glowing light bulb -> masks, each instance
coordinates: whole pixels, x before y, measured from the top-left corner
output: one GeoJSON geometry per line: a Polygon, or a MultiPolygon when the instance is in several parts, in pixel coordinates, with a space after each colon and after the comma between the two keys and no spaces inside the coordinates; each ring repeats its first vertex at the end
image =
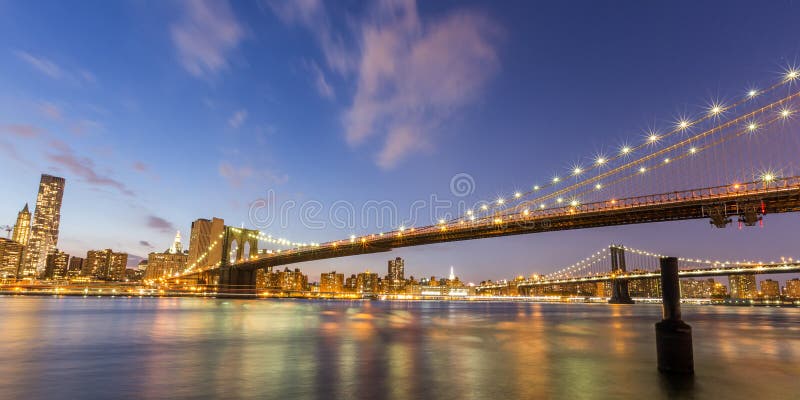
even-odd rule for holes
{"type": "Polygon", "coordinates": [[[595,189],[599,190],[602,189],[603,185],[602,187],[602,184],[598,183],[595,185],[595,189]]]}
{"type": "MultiPolygon", "coordinates": [[[[679,128],[683,130],[689,127],[690,123],[688,120],[683,119],[679,121],[677,125],[678,127],[679,128]]],[[[651,140],[653,136],[651,134],[651,140]]]]}
{"type": "Polygon", "coordinates": [[[793,68],[789,70],[788,70],[786,74],[786,79],[790,81],[792,81],[800,77],[800,70],[793,68]]]}
{"type": "Polygon", "coordinates": [[[514,195],[515,198],[519,198],[523,195],[519,192],[515,192],[514,195]]]}
{"type": "Polygon", "coordinates": [[[574,207],[578,206],[579,204],[580,203],[576,200],[572,200],[570,203],[571,206],[574,207]]]}
{"type": "Polygon", "coordinates": [[[468,216],[469,216],[473,214],[473,211],[471,210],[467,210],[466,213],[468,216]]]}
{"type": "Polygon", "coordinates": [[[539,190],[540,188],[540,186],[538,185],[536,185],[534,186],[533,187],[534,190],[539,190]]]}
{"type": "Polygon", "coordinates": [[[648,142],[653,143],[657,142],[659,140],[659,136],[655,134],[650,134],[648,137],[648,142]]]}
{"type": "Polygon", "coordinates": [[[761,180],[765,182],[770,182],[774,180],[775,180],[775,174],[771,172],[766,172],[761,176],[761,180]]]}
{"type": "Polygon", "coordinates": [[[697,148],[696,147],[692,147],[689,149],[689,153],[691,154],[695,154],[697,152],[697,148]]]}
{"type": "Polygon", "coordinates": [[[581,167],[575,167],[573,170],[573,174],[575,175],[579,175],[582,171],[583,172],[581,167]]]}
{"type": "Polygon", "coordinates": [[[646,170],[646,167],[641,167],[639,170],[640,173],[642,173],[646,172],[647,168],[646,170]]]}
{"type": "Polygon", "coordinates": [[[439,219],[438,222],[440,224],[444,224],[445,222],[445,220],[443,219],[439,219]]]}
{"type": "Polygon", "coordinates": [[[748,123],[747,129],[750,131],[755,131],[758,127],[759,126],[755,123],[750,123],[749,125],[748,123]]]}
{"type": "Polygon", "coordinates": [[[629,146],[625,146],[621,148],[621,153],[624,154],[629,154],[632,150],[629,146]]]}
{"type": "Polygon", "coordinates": [[[503,198],[499,198],[497,201],[497,204],[500,205],[504,204],[505,200],[503,198]]]}
{"type": "Polygon", "coordinates": [[[486,210],[488,209],[488,206],[485,204],[484,203],[481,207],[481,209],[485,211],[486,210]]]}
{"type": "Polygon", "coordinates": [[[664,163],[668,163],[672,160],[669,158],[665,158],[664,161],[664,163]]]}
{"type": "Polygon", "coordinates": [[[558,203],[562,203],[563,202],[563,198],[557,198],[556,202],[558,203]]]}
{"type": "Polygon", "coordinates": [[[607,160],[603,157],[601,156],[596,159],[596,164],[599,165],[603,165],[607,160]]]}
{"type": "Polygon", "coordinates": [[[787,118],[791,115],[792,111],[789,109],[782,109],[780,112],[781,117],[786,118],[787,118]]]}
{"type": "Polygon", "coordinates": [[[557,177],[553,177],[552,181],[554,182],[552,183],[558,183],[560,180],[560,178],[556,176],[557,177]]]}
{"type": "Polygon", "coordinates": [[[539,208],[541,209],[545,209],[546,207],[546,205],[544,204],[540,204],[539,208]]]}
{"type": "Polygon", "coordinates": [[[751,98],[756,96],[757,94],[758,96],[758,90],[754,89],[752,89],[748,91],[747,95],[751,98]]]}
{"type": "Polygon", "coordinates": [[[709,113],[712,115],[716,115],[720,114],[723,110],[723,107],[719,105],[715,104],[709,109],[709,113]]]}

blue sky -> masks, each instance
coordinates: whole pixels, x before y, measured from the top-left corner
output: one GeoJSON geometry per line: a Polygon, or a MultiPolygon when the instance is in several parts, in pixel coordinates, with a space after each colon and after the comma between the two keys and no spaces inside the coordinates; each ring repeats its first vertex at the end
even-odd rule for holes
{"type": "MultiPolygon", "coordinates": [[[[315,1],[146,1],[16,2],[0,0],[0,152],[3,156],[0,224],[11,224],[25,201],[34,204],[39,174],[46,172],[67,178],[59,247],[75,255],[106,246],[140,256],[168,247],[177,228],[188,237],[189,224],[196,218],[218,216],[231,225],[255,226],[249,214],[254,201],[267,198],[273,210],[291,203],[319,202],[325,215],[340,201],[359,209],[366,201],[392,201],[401,212],[394,224],[401,224],[414,201],[431,199],[477,201],[526,187],[570,166],[573,161],[628,140],[637,140],[648,126],[670,123],[679,114],[700,109],[711,99],[736,97],[749,86],[771,82],[800,56],[800,43],[794,30],[799,7],[793,2],[602,2],[348,1],[322,3],[315,1]],[[452,196],[450,179],[461,172],[472,176],[475,191],[465,199],[452,196]]],[[[461,276],[472,281],[556,270],[613,242],[687,257],[758,258],[792,254],[798,215],[768,216],[765,229],[712,230],[706,221],[607,228],[447,244],[301,265],[315,279],[328,268],[351,273],[368,268],[383,271],[387,257],[404,256],[409,273],[445,275],[453,264],[461,276]]],[[[390,228],[392,224],[358,219],[355,227],[313,229],[303,226],[296,206],[285,219],[259,229],[298,241],[323,241],[390,228]]],[[[432,222],[432,216],[416,220],[420,224],[432,222]]]]}

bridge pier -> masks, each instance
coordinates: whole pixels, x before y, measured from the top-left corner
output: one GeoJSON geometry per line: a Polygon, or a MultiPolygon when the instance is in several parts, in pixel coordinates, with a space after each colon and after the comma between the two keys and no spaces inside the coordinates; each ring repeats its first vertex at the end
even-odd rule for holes
{"type": "MultiPolygon", "coordinates": [[[[608,304],[634,304],[634,302],[630,296],[628,285],[628,280],[623,278],[618,278],[611,281],[612,288],[611,297],[608,304]]],[[[625,253],[623,247],[611,245],[610,250],[610,254],[613,273],[622,273],[626,272],[625,253]]]]}
{"type": "Polygon", "coordinates": [[[223,296],[238,297],[255,297],[257,293],[256,288],[256,274],[257,270],[252,268],[244,269],[231,266],[232,267],[221,267],[220,272],[218,286],[218,293],[223,296]]]}
{"type": "Polygon", "coordinates": [[[680,299],[680,288],[678,272],[678,260],[674,257],[665,257],[660,259],[663,308],[663,320],[655,324],[656,334],[658,369],[661,373],[694,374],[691,327],[681,320],[680,299]]]}

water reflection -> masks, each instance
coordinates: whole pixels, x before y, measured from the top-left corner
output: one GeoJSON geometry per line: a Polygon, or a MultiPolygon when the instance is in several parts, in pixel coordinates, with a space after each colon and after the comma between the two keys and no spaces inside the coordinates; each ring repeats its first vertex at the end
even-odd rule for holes
{"type": "Polygon", "coordinates": [[[660,318],[660,307],[645,305],[626,306],[499,303],[249,301],[204,299],[68,298],[0,297],[0,398],[145,398],[181,398],[404,399],[433,398],[461,399],[482,398],[743,398],[784,398],[797,389],[795,378],[800,372],[800,309],[765,308],[684,307],[684,317],[694,327],[696,378],[686,380],[666,379],[655,371],[654,323],[660,318]]]}

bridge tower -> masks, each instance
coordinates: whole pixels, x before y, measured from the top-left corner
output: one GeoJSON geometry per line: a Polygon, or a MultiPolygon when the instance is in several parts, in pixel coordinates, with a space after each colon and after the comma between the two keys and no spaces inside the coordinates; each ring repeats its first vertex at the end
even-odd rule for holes
{"type": "Polygon", "coordinates": [[[222,244],[222,257],[220,264],[218,287],[218,292],[223,293],[246,295],[256,295],[256,268],[241,268],[237,264],[256,257],[258,253],[258,242],[259,232],[255,230],[225,226],[222,244]]]}
{"type": "MultiPolygon", "coordinates": [[[[634,302],[630,296],[628,286],[628,280],[623,278],[616,278],[611,283],[612,289],[611,297],[609,301],[610,304],[633,304],[634,302]]],[[[610,254],[612,273],[617,274],[626,272],[625,253],[623,246],[610,245],[610,254]]]]}

